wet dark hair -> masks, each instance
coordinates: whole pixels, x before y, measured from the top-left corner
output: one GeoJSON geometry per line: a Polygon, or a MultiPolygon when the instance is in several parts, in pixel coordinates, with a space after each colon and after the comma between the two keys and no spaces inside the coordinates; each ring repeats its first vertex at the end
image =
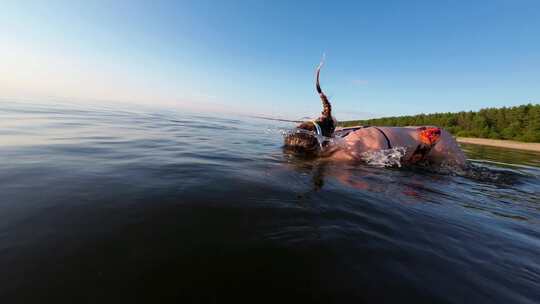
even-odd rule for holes
{"type": "Polygon", "coordinates": [[[320,150],[320,146],[319,142],[314,133],[304,131],[300,129],[292,132],[286,135],[284,141],[284,147],[286,151],[297,153],[304,153],[308,154],[313,155],[317,154],[320,150]]]}

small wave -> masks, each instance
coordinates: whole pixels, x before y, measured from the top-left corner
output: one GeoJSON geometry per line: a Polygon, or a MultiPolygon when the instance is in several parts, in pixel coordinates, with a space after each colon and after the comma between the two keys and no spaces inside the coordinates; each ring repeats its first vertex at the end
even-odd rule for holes
{"type": "Polygon", "coordinates": [[[501,185],[514,185],[520,181],[523,177],[532,176],[520,171],[507,168],[487,166],[483,163],[479,163],[468,160],[466,166],[462,167],[451,163],[444,162],[436,166],[428,163],[415,164],[414,168],[433,173],[445,175],[456,176],[479,182],[496,184],[501,185]]]}
{"type": "Polygon", "coordinates": [[[538,167],[522,164],[517,164],[505,162],[488,160],[476,159],[469,159],[469,161],[475,163],[480,164],[493,165],[499,167],[514,169],[519,170],[538,170],[538,167]]]}
{"type": "Polygon", "coordinates": [[[520,182],[521,178],[528,176],[520,171],[510,169],[489,167],[474,163],[470,162],[467,167],[461,170],[453,170],[458,175],[475,180],[483,182],[493,183],[500,184],[513,185],[520,182]]]}

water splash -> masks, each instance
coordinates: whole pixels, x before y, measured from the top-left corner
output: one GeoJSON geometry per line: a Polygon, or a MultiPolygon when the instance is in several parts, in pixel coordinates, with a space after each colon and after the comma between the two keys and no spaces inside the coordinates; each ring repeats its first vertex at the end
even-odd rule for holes
{"type": "Polygon", "coordinates": [[[323,66],[326,60],[326,54],[327,53],[323,52],[321,59],[318,66],[317,65],[316,72],[320,70],[323,66]]]}
{"type": "Polygon", "coordinates": [[[391,149],[385,149],[377,151],[371,151],[365,152],[361,154],[361,159],[367,164],[372,166],[383,167],[401,167],[402,165],[401,161],[406,152],[406,147],[395,147],[391,149]]]}

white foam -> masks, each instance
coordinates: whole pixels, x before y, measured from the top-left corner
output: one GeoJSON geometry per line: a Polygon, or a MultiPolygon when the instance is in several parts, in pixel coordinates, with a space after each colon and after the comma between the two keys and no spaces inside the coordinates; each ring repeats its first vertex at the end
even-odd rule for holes
{"type": "Polygon", "coordinates": [[[401,161],[406,152],[406,147],[395,147],[391,149],[385,149],[377,151],[371,151],[365,152],[361,154],[361,158],[366,164],[379,167],[402,167],[401,161]]]}

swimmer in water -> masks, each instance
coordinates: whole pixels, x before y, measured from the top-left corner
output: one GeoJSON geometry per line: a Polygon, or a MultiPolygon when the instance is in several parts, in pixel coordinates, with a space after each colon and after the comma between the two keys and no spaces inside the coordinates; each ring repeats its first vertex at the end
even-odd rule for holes
{"type": "Polygon", "coordinates": [[[327,97],[320,88],[320,74],[321,64],[316,71],[316,89],[322,101],[323,109],[320,117],[312,121],[307,121],[298,125],[294,131],[286,135],[284,139],[285,148],[301,154],[327,158],[332,160],[353,161],[362,161],[364,153],[373,152],[400,147],[406,151],[401,160],[403,164],[412,164],[423,162],[436,165],[445,164],[462,167],[466,165],[466,159],[464,154],[453,137],[446,131],[435,126],[407,127],[386,127],[364,126],[336,129],[336,121],[332,115],[332,107],[327,97]],[[340,138],[341,144],[337,145],[330,144],[331,138],[340,138]]]}

